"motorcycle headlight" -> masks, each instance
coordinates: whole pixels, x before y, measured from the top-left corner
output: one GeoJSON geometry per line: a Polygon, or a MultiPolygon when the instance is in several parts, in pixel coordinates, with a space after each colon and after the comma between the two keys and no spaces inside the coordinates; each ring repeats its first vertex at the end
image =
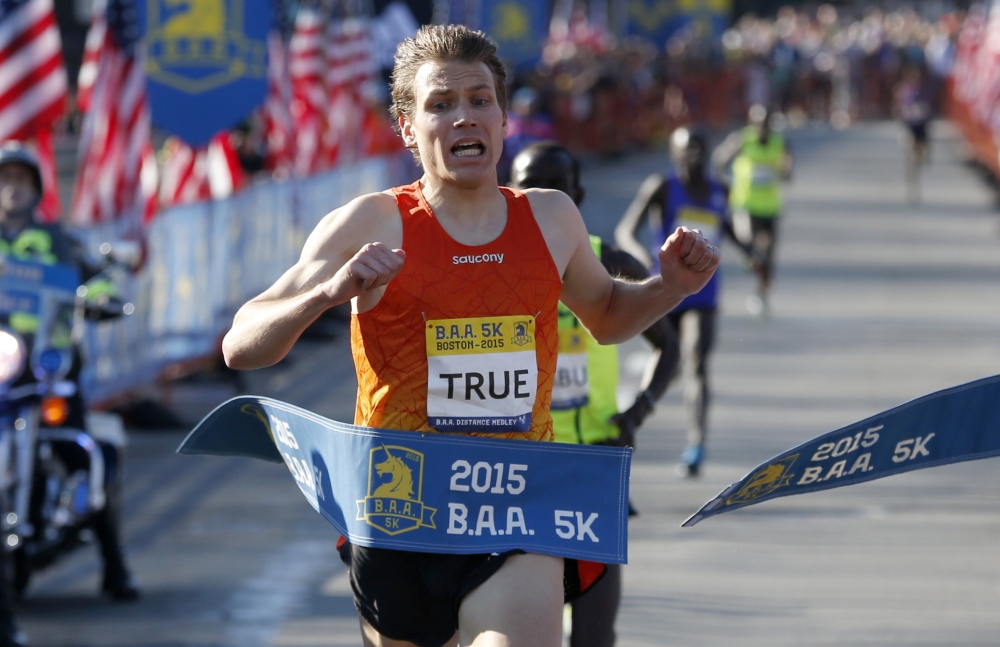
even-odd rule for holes
{"type": "Polygon", "coordinates": [[[4,329],[0,329],[0,384],[7,384],[19,377],[24,367],[27,353],[25,345],[19,336],[11,331],[4,329]]]}

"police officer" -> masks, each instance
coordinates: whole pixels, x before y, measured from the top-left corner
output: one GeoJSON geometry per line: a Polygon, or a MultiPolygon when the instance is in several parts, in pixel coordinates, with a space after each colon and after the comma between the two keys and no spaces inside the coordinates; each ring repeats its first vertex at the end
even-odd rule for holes
{"type": "MultiPolygon", "coordinates": [[[[561,303],[558,307],[560,350],[551,408],[556,442],[633,446],[635,433],[665,390],[677,366],[679,352],[677,335],[665,317],[657,321],[642,334],[654,347],[646,373],[648,382],[629,408],[619,413],[616,398],[619,367],[617,347],[613,345],[599,345],[582,326],[572,312],[561,303]]],[[[517,189],[540,188],[560,190],[570,196],[579,207],[584,197],[584,189],[579,184],[579,163],[568,150],[555,142],[545,141],[529,145],[515,157],[512,164],[512,186],[517,189]]],[[[614,626],[621,598],[621,565],[609,565],[605,577],[573,604],[571,647],[611,647],[615,642],[614,626]]],[[[648,278],[649,274],[644,265],[634,257],[591,236],[593,249],[610,274],[638,281],[648,278]]]]}
{"type": "MultiPolygon", "coordinates": [[[[43,224],[36,221],[34,215],[43,191],[40,169],[33,155],[18,142],[7,142],[0,146],[0,255],[47,264],[64,264],[76,267],[85,281],[94,277],[100,270],[88,262],[81,246],[59,224],[43,224]]],[[[120,459],[117,447],[100,442],[106,468],[107,505],[93,516],[93,529],[97,538],[104,563],[102,591],[115,601],[130,601],[138,598],[139,590],[126,566],[120,545],[118,516],[120,459]]],[[[26,313],[11,313],[9,324],[18,332],[29,337],[35,333],[38,323],[36,318],[26,313]]],[[[84,429],[84,403],[78,394],[71,400],[69,425],[84,429]]],[[[92,293],[107,291],[108,285],[98,279],[88,284],[92,293]]],[[[74,350],[75,362],[69,378],[76,379],[80,369],[79,353],[74,350]]]]}
{"type": "MultiPolygon", "coordinates": [[[[653,227],[655,241],[663,241],[673,227],[681,225],[700,230],[717,246],[721,246],[723,235],[727,236],[746,251],[745,247],[737,240],[728,217],[726,186],[709,177],[707,169],[708,141],[702,133],[679,127],[671,136],[670,146],[673,168],[666,173],[654,173],[644,182],[616,229],[616,242],[624,249],[650,265],[653,261],[651,255],[637,239],[638,232],[647,222],[653,227]]],[[[698,477],[705,452],[709,399],[708,356],[714,343],[720,277],[717,273],[700,292],[689,297],[667,315],[667,319],[680,340],[685,401],[689,417],[687,445],[678,464],[678,472],[683,477],[698,477]]]]}
{"type": "Polygon", "coordinates": [[[768,297],[773,275],[773,258],[777,235],[777,225],[783,206],[780,181],[791,176],[792,160],[789,147],[783,135],[772,128],[770,113],[764,105],[756,104],[749,110],[749,124],[741,130],[733,133],[713,153],[713,165],[721,172],[731,164],[732,183],[729,199],[737,232],[742,240],[752,248],[752,266],[759,282],[758,293],[747,297],[746,306],[751,315],[764,316],[770,311],[768,297]]]}

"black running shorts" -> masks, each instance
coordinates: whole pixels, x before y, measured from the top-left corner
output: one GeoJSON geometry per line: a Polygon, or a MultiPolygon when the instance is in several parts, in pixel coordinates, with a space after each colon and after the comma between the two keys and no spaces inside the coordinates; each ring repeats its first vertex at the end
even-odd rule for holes
{"type": "MultiPolygon", "coordinates": [[[[458,628],[459,607],[464,597],[497,572],[509,556],[524,552],[515,550],[502,553],[463,555],[426,553],[363,547],[342,540],[338,543],[341,558],[348,568],[355,604],[362,617],[383,636],[396,640],[410,641],[420,647],[441,647],[453,637],[458,628]]],[[[564,583],[567,601],[574,599],[601,577],[604,571],[603,565],[566,559],[564,583]]]]}

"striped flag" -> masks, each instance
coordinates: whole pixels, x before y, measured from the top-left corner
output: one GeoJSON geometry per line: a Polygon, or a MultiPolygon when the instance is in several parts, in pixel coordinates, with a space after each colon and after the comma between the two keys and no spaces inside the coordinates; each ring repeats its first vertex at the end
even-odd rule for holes
{"type": "Polygon", "coordinates": [[[331,21],[327,31],[326,50],[327,68],[325,77],[329,98],[327,117],[327,130],[324,137],[324,152],[330,165],[355,161],[363,155],[365,136],[363,129],[365,122],[366,102],[363,96],[363,85],[372,82],[377,69],[369,20],[352,17],[341,20],[331,21]]]}
{"type": "Polygon", "coordinates": [[[52,136],[53,122],[63,114],[67,90],[67,81],[61,54],[61,43],[51,0],[0,0],[0,141],[34,139],[46,189],[39,208],[46,220],[56,220],[60,211],[52,136]]]}
{"type": "Polygon", "coordinates": [[[289,76],[291,80],[292,96],[290,111],[295,124],[294,171],[298,176],[306,176],[321,170],[326,167],[322,147],[322,138],[326,129],[327,103],[327,93],[325,85],[326,59],[323,45],[324,29],[320,13],[314,9],[303,7],[297,12],[294,31],[289,46],[289,76]]]}
{"type": "Polygon", "coordinates": [[[272,32],[268,38],[268,92],[263,109],[266,149],[265,167],[279,177],[287,177],[292,169],[294,146],[294,133],[290,111],[291,91],[288,74],[287,50],[279,32],[272,32]]]}
{"type": "Polygon", "coordinates": [[[177,137],[168,138],[164,148],[166,158],[160,190],[160,200],[163,207],[175,206],[205,200],[226,198],[245,184],[246,180],[239,163],[238,157],[227,132],[220,132],[206,146],[195,149],[177,137]]]}
{"type": "Polygon", "coordinates": [[[75,224],[85,225],[115,220],[125,216],[138,217],[145,224],[156,214],[158,173],[151,138],[151,124],[146,85],[144,53],[138,42],[139,28],[136,18],[135,0],[94,0],[92,25],[87,39],[84,60],[79,77],[78,102],[85,115],[80,139],[79,168],[70,215],[75,224]]]}

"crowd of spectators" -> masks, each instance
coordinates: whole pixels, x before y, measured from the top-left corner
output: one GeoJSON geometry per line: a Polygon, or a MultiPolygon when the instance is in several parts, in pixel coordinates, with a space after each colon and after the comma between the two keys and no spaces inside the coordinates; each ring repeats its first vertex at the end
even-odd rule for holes
{"type": "Polygon", "coordinates": [[[712,34],[696,20],[661,47],[639,38],[611,39],[586,28],[585,18],[566,35],[549,39],[540,64],[515,76],[515,86],[532,88],[535,100],[517,117],[550,122],[570,149],[607,156],[623,153],[631,148],[662,142],[677,125],[692,122],[722,129],[743,122],[751,104],[764,104],[786,118],[792,126],[818,119],[842,128],[860,120],[898,117],[894,99],[900,82],[917,76],[935,111],[939,110],[943,84],[951,65],[962,14],[935,5],[887,10],[873,7],[846,9],[826,4],[813,7],[785,7],[767,19],[746,14],[721,34],[712,34]]]}

